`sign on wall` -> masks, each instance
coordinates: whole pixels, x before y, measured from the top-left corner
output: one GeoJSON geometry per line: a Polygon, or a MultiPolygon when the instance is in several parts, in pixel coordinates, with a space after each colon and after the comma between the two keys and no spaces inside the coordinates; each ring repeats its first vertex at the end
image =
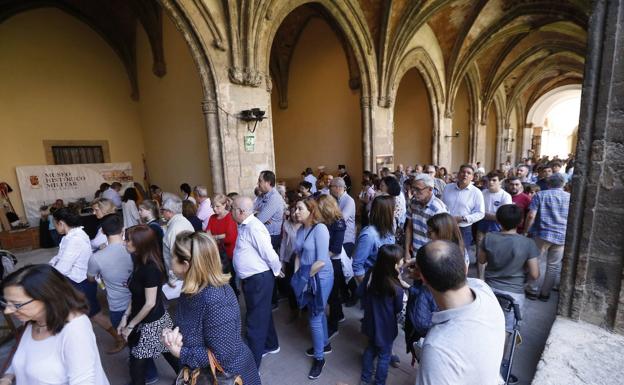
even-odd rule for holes
{"type": "Polygon", "coordinates": [[[38,224],[40,216],[39,212],[41,205],[48,205],[59,199],[63,199],[67,203],[83,198],[90,202],[103,182],[111,183],[116,181],[126,185],[133,182],[131,162],[117,163],[86,164],[28,166],[16,167],[16,172],[26,215],[29,222],[33,226],[38,224]]]}

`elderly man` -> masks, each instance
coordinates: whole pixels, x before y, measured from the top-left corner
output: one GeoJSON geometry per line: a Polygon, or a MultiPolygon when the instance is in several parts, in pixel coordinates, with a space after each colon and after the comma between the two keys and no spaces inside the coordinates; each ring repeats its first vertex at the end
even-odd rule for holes
{"type": "Polygon", "coordinates": [[[472,229],[472,225],[484,218],[485,214],[483,195],[479,189],[472,184],[474,176],[474,167],[469,164],[465,164],[460,167],[457,177],[457,182],[448,184],[444,191],[442,199],[448,208],[450,213],[456,220],[460,228],[466,249],[469,249],[473,242],[472,229]]]}
{"type": "Polygon", "coordinates": [[[214,213],[208,193],[206,186],[197,186],[193,189],[197,198],[198,205],[197,216],[202,222],[202,229],[207,229],[209,219],[214,213]]]}
{"type": "Polygon", "coordinates": [[[271,237],[271,243],[275,251],[278,252],[281,241],[281,231],[284,214],[285,203],[282,197],[275,188],[276,175],[271,171],[265,170],[260,173],[257,186],[260,194],[255,201],[253,208],[256,216],[266,227],[271,237]]]}
{"type": "Polygon", "coordinates": [[[411,255],[410,250],[414,254],[423,246],[430,241],[427,235],[427,220],[436,214],[448,212],[446,205],[440,199],[435,196],[434,191],[435,183],[433,177],[426,173],[422,173],[416,175],[410,182],[410,190],[412,197],[408,207],[408,216],[405,225],[405,261],[411,260],[411,255]]]}
{"type": "Polygon", "coordinates": [[[248,345],[254,356],[258,367],[260,367],[262,357],[267,354],[279,353],[280,349],[272,317],[271,300],[276,277],[281,272],[281,262],[271,243],[271,238],[267,229],[261,221],[253,215],[253,203],[250,198],[241,196],[233,202],[231,211],[233,218],[239,225],[237,238],[233,256],[233,263],[236,274],[242,280],[242,289],[246,306],[245,333],[248,345]]]}
{"type": "Polygon", "coordinates": [[[534,300],[538,297],[541,301],[548,301],[552,289],[560,273],[565,241],[570,194],[562,189],[565,184],[564,177],[558,173],[547,177],[548,190],[538,192],[531,201],[524,228],[525,234],[535,222],[533,231],[536,235],[535,241],[541,252],[540,259],[540,271],[545,271],[541,288],[538,294],[539,284],[537,280],[528,281],[527,298],[534,300]]]}
{"type": "Polygon", "coordinates": [[[437,171],[435,166],[430,164],[431,165],[426,165],[424,169],[424,173],[428,174],[432,179],[433,177],[434,185],[434,193],[436,197],[441,199],[443,193],[446,186],[446,182],[440,178],[436,178],[437,171]]]}
{"type": "Polygon", "coordinates": [[[477,279],[466,278],[467,269],[462,252],[456,244],[446,241],[434,241],[420,248],[417,254],[416,262],[424,283],[430,291],[439,309],[432,317],[432,327],[425,337],[416,385],[460,384],[467,385],[495,385],[499,383],[499,371],[504,349],[505,335],[505,323],[502,310],[495,295],[486,283],[477,279]]]}
{"type": "Polygon", "coordinates": [[[343,244],[345,251],[349,257],[352,255],[355,244],[355,234],[356,228],[355,223],[356,207],[354,199],[346,192],[347,187],[345,181],[340,177],[335,177],[330,183],[330,194],[335,198],[336,198],[346,224],[346,227],[343,244]]]}
{"type": "Polygon", "coordinates": [[[175,243],[176,238],[178,234],[184,231],[194,232],[195,231],[192,225],[182,214],[182,200],[178,197],[173,195],[163,200],[161,211],[162,215],[167,222],[166,229],[163,239],[163,256],[166,267],[169,274],[169,281],[173,282],[177,279],[171,270],[172,249],[175,243]]]}
{"type": "Polygon", "coordinates": [[[120,194],[121,187],[122,187],[121,183],[117,182],[113,182],[108,189],[107,189],[103,192],[102,193],[101,197],[112,201],[118,209],[121,208],[122,202],[120,194]]]}

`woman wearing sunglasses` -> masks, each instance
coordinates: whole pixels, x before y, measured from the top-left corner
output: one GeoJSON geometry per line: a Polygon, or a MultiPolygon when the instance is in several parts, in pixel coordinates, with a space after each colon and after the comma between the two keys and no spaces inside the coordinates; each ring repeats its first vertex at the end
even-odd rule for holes
{"type": "Polygon", "coordinates": [[[7,373],[0,380],[0,385],[8,385],[14,382],[18,385],[32,385],[45,384],[56,385],[73,384],[108,385],[109,382],[103,370],[92,326],[87,316],[88,305],[83,296],[79,294],[64,276],[51,266],[44,264],[25,266],[6,277],[3,284],[3,298],[0,303],[5,314],[12,316],[25,323],[24,331],[7,373]]]}

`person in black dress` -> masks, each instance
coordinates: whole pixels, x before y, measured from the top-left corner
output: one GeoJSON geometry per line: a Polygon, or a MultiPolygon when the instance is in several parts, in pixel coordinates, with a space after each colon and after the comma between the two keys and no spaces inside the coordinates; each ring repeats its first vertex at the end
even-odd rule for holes
{"type": "Polygon", "coordinates": [[[126,248],[133,258],[134,268],[128,282],[128,287],[131,293],[131,301],[118,326],[119,333],[127,340],[130,351],[130,377],[133,385],[144,385],[146,371],[150,359],[155,358],[162,354],[177,374],[179,370],[178,360],[167,349],[161,340],[162,331],[173,326],[172,320],[164,305],[164,295],[161,288],[166,281],[166,275],[161,253],[154,230],[149,225],[137,225],[126,230],[125,238],[126,248]]]}
{"type": "Polygon", "coordinates": [[[176,329],[164,331],[164,344],[174,356],[179,357],[181,365],[194,369],[207,367],[209,363],[207,349],[211,351],[226,372],[242,376],[244,385],[260,385],[261,381],[253,355],[241,336],[241,321],[239,305],[233,290],[229,283],[230,275],[222,273],[221,261],[217,244],[213,237],[203,232],[185,232],[178,234],[172,253],[172,269],[178,278],[184,281],[176,315],[176,329]]]}

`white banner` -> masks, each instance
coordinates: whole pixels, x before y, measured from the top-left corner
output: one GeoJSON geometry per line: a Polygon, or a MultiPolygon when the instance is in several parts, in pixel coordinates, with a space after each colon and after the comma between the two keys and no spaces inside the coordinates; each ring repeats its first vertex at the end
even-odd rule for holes
{"type": "Polygon", "coordinates": [[[52,204],[58,199],[63,199],[66,204],[83,198],[89,201],[93,200],[95,193],[103,182],[111,183],[116,181],[125,186],[133,184],[132,167],[130,162],[121,163],[87,164],[57,165],[27,166],[16,167],[16,172],[26,215],[30,224],[34,226],[38,225],[40,216],[40,206],[52,204]]]}

